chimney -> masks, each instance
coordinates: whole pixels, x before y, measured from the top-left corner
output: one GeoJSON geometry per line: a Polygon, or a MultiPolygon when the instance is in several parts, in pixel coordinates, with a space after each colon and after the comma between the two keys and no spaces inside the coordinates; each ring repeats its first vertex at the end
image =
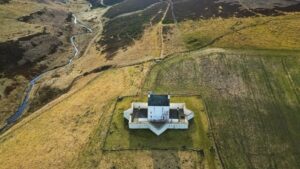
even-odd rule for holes
{"type": "Polygon", "coordinates": [[[148,93],[148,98],[150,98],[150,97],[153,93],[154,92],[150,91],[148,93]]]}

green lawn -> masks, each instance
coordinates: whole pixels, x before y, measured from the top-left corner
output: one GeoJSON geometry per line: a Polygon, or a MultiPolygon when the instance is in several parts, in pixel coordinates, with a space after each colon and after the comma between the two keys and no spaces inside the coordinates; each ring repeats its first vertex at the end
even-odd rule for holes
{"type": "Polygon", "coordinates": [[[105,143],[104,148],[109,150],[122,149],[199,149],[197,150],[209,149],[212,145],[210,140],[207,135],[208,131],[208,126],[206,114],[203,105],[202,101],[199,97],[193,96],[195,97],[172,97],[171,100],[173,102],[185,102],[188,108],[192,110],[195,114],[194,120],[190,120],[189,129],[187,130],[169,130],[165,131],[161,136],[157,136],[149,130],[129,130],[128,125],[128,121],[124,119],[123,115],[123,111],[127,109],[131,106],[131,102],[136,101],[145,101],[145,98],[139,99],[140,98],[129,97],[123,98],[116,106],[113,116],[108,135],[105,143]]]}

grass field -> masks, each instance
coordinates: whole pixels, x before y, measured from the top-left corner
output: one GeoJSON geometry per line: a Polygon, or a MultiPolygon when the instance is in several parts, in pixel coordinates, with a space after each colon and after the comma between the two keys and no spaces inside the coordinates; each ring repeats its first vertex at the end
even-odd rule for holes
{"type": "Polygon", "coordinates": [[[14,0],[9,3],[0,5],[0,24],[1,22],[0,28],[1,32],[0,37],[0,42],[4,42],[8,40],[11,40],[28,35],[34,34],[40,32],[42,32],[42,27],[39,25],[29,24],[22,22],[17,21],[17,17],[18,18],[22,16],[38,10],[43,8],[42,4],[30,2],[27,0],[26,1],[14,0]]]}
{"type": "Polygon", "coordinates": [[[73,168],[110,168],[114,167],[121,168],[160,168],[158,167],[173,168],[196,168],[198,167],[210,169],[220,168],[220,163],[210,137],[207,118],[202,100],[198,96],[182,97],[177,96],[172,98],[171,101],[178,102],[185,102],[189,108],[195,112],[195,118],[190,124],[189,129],[181,131],[177,130],[168,130],[158,137],[149,130],[137,130],[133,131],[128,130],[127,122],[123,116],[123,111],[128,108],[128,107],[132,101],[145,101],[146,97],[124,97],[118,100],[115,105],[116,106],[113,110],[113,104],[101,118],[98,126],[90,136],[89,141],[71,166],[73,168]],[[129,159],[132,163],[126,163],[129,159]],[[147,159],[148,162],[142,161],[147,159]],[[107,135],[105,135],[107,129],[107,135]]]}
{"type": "Polygon", "coordinates": [[[294,169],[299,168],[299,156],[300,148],[297,143],[300,139],[300,130],[299,81],[300,71],[298,67],[300,63],[299,54],[297,51],[293,52],[285,51],[267,51],[260,50],[256,51],[221,51],[208,54],[200,54],[196,52],[180,55],[176,57],[170,58],[154,66],[145,84],[145,90],[152,90],[158,92],[166,92],[172,94],[201,94],[206,105],[220,154],[226,168],[289,168],[294,169]]]}
{"type": "MultiPolygon", "coordinates": [[[[79,74],[93,70],[101,66],[113,64],[111,69],[87,75],[76,80],[69,92],[59,97],[25,118],[0,136],[0,169],[19,168],[65,168],[132,169],[136,168],[169,169],[216,169],[220,168],[233,169],[253,168],[272,169],[300,169],[300,68],[300,54],[299,13],[289,13],[283,16],[273,16],[221,19],[214,16],[210,19],[199,19],[199,5],[194,5],[198,0],[173,0],[178,24],[158,24],[167,6],[166,0],[142,12],[113,19],[105,23],[103,35],[96,26],[93,30],[100,33],[90,43],[93,48],[74,62],[70,69],[58,71],[52,74],[59,76],[50,78],[51,74],[42,79],[43,84],[49,84],[53,87],[67,86],[72,79],[79,74]],[[168,130],[158,137],[148,130],[128,130],[127,122],[123,117],[122,112],[129,107],[133,100],[146,100],[144,98],[130,96],[144,94],[151,90],[158,93],[168,93],[173,95],[172,102],[186,102],[188,107],[196,113],[188,131],[168,130]],[[169,58],[146,62],[149,60],[160,57],[161,52],[169,58]],[[213,49],[197,50],[204,47],[221,47],[225,49],[213,49]],[[191,52],[173,54],[178,52],[187,50],[191,52]],[[100,48],[107,52],[107,58],[100,48]],[[187,1],[187,6],[179,6],[187,1]],[[192,18],[197,20],[190,21],[185,18],[192,18]],[[165,26],[161,34],[161,25],[165,26]]],[[[9,4],[0,5],[0,31],[1,29],[0,42],[9,40],[43,31],[43,24],[27,24],[16,20],[18,18],[44,8],[48,1],[42,0],[37,3],[31,0],[11,0],[9,4]]],[[[77,9],[73,11],[82,21],[86,21],[95,26],[94,20],[102,20],[102,14],[90,15],[77,9]],[[81,13],[89,19],[80,18],[81,13]]],[[[144,4],[140,4],[142,0],[127,0],[139,4],[113,14],[117,15],[144,8],[144,4]]],[[[83,5],[86,9],[88,5],[83,0],[71,2],[75,3],[73,9],[83,5]]],[[[103,0],[106,5],[116,4],[124,0],[103,0]]],[[[209,14],[213,14],[222,8],[214,5],[209,14]]],[[[85,42],[84,37],[77,37],[78,46],[85,42]]],[[[49,91],[40,95],[42,97],[49,98],[49,91]]],[[[23,78],[18,77],[17,82],[25,84],[23,78]]],[[[166,18],[171,20],[171,7],[166,18]]],[[[110,8],[121,9],[118,4],[110,8]]],[[[202,2],[216,2],[209,0],[199,0],[202,2]]],[[[251,0],[241,0],[241,2],[254,2],[251,0]]],[[[22,95],[22,90],[13,91],[22,95]]],[[[149,4],[157,0],[147,0],[149,4]]],[[[41,83],[38,89],[44,89],[41,83]]],[[[11,106],[9,100],[5,106],[11,106]]],[[[206,9],[200,4],[200,8],[206,9]]]]}
{"type": "Polygon", "coordinates": [[[193,21],[187,21],[179,23],[179,27],[182,33],[182,38],[186,45],[186,48],[190,50],[194,50],[208,45],[216,47],[246,49],[258,49],[256,48],[265,49],[299,49],[300,45],[300,35],[299,31],[300,27],[299,13],[290,13],[283,16],[252,17],[246,18],[213,19],[193,21]]]}
{"type": "MultiPolygon", "coordinates": [[[[147,65],[138,65],[105,72],[95,75],[92,79],[85,81],[78,80],[69,93],[59,98],[23,120],[15,125],[0,137],[0,158],[1,168],[5,169],[12,168],[71,168],[67,166],[74,159],[80,154],[84,152],[83,150],[87,143],[90,143],[90,137],[95,128],[98,128],[98,123],[101,118],[101,124],[105,121],[102,118],[102,113],[105,112],[103,116],[109,115],[109,109],[112,102],[116,98],[121,95],[135,95],[140,86],[147,71],[147,65]]],[[[103,153],[98,149],[92,149],[97,155],[103,153]]],[[[102,144],[101,140],[96,140],[96,144],[102,144]]],[[[101,132],[106,131],[103,126],[101,132]]],[[[89,162],[88,160],[84,160],[83,163],[89,162]]]]}
{"type": "Polygon", "coordinates": [[[133,101],[145,101],[145,99],[142,100],[137,98],[131,97],[127,97],[118,103],[115,110],[110,128],[109,133],[106,140],[105,149],[168,149],[193,149],[198,150],[209,149],[212,145],[207,135],[208,131],[208,126],[207,119],[201,99],[197,97],[172,97],[171,102],[182,102],[186,103],[188,108],[195,112],[195,118],[190,122],[188,130],[168,130],[160,136],[158,137],[153,133],[149,130],[128,130],[128,121],[125,120],[123,116],[123,111],[129,108],[133,101]],[[123,141],[120,142],[121,138],[123,141]]]}

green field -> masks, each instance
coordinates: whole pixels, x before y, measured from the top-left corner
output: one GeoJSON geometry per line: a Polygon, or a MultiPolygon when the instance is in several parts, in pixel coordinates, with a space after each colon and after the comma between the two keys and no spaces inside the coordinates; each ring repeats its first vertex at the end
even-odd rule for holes
{"type": "Polygon", "coordinates": [[[188,108],[195,112],[195,118],[190,121],[189,128],[188,130],[168,130],[161,135],[157,136],[149,130],[128,130],[128,121],[124,119],[123,115],[123,111],[131,107],[131,102],[136,101],[144,101],[145,99],[140,100],[136,98],[132,97],[127,97],[118,103],[114,112],[112,121],[110,126],[109,133],[106,140],[104,148],[109,150],[128,149],[179,149],[177,150],[184,149],[202,150],[206,148],[208,149],[212,146],[210,141],[207,136],[208,128],[207,118],[204,109],[203,104],[201,99],[197,97],[173,97],[171,101],[174,102],[185,102],[188,108]]]}
{"type": "Polygon", "coordinates": [[[123,111],[129,108],[132,101],[146,101],[146,98],[136,97],[126,97],[119,101],[116,106],[115,110],[114,110],[107,137],[106,138],[104,146],[104,150],[110,151],[135,150],[170,150],[195,151],[200,153],[202,157],[204,157],[208,164],[209,168],[215,168],[219,165],[217,161],[217,156],[209,134],[208,120],[205,112],[205,108],[201,99],[199,96],[181,97],[177,96],[175,97],[171,97],[171,102],[182,102],[186,103],[186,106],[195,113],[194,119],[190,121],[189,128],[188,130],[168,130],[159,136],[157,136],[149,130],[128,130],[128,121],[124,119],[123,115],[123,111]]]}
{"type": "Polygon", "coordinates": [[[300,102],[299,98],[300,94],[299,90],[300,84],[300,59],[299,52],[285,51],[267,51],[262,50],[252,51],[232,51],[229,50],[210,53],[203,51],[183,54],[167,59],[154,66],[145,84],[145,91],[149,90],[174,94],[201,94],[205,103],[212,126],[212,131],[216,138],[216,143],[225,168],[235,169],[242,168],[284,168],[295,169],[300,167],[300,148],[299,144],[300,136],[300,102]]]}
{"type": "MultiPolygon", "coordinates": [[[[153,158],[155,158],[154,164],[159,166],[167,164],[166,166],[178,165],[179,160],[169,159],[170,153],[175,155],[171,157],[178,158],[178,153],[195,154],[198,161],[197,164],[194,160],[192,166],[203,166],[202,161],[209,169],[215,169],[220,168],[220,162],[214,146],[209,128],[208,119],[202,99],[198,96],[186,96],[182,97],[178,96],[171,97],[171,102],[185,102],[188,108],[195,112],[194,120],[190,120],[190,125],[188,130],[168,130],[158,137],[149,130],[128,130],[128,121],[123,118],[123,111],[130,107],[131,102],[136,101],[146,101],[147,97],[124,97],[116,102],[114,107],[112,103],[104,109],[105,113],[101,118],[98,126],[90,136],[88,144],[85,145],[79,155],[78,158],[70,163],[70,168],[95,168],[106,162],[102,158],[100,151],[108,154],[106,155],[118,156],[118,154],[125,154],[130,159],[134,158],[131,156],[137,153],[152,153],[153,158]]],[[[125,165],[134,166],[137,161],[136,161],[131,164],[123,164],[125,165]]],[[[125,168],[122,163],[117,164],[125,168]]]]}

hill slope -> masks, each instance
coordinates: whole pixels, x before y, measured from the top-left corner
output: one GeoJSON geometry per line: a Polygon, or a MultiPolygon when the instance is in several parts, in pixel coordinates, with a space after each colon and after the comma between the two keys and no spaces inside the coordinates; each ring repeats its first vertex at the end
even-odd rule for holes
{"type": "Polygon", "coordinates": [[[88,1],[97,5],[92,8],[87,0],[63,1],[10,0],[9,2],[0,4],[0,17],[7,26],[1,25],[1,49],[9,49],[6,53],[1,50],[1,58],[10,58],[15,55],[15,60],[4,60],[1,77],[1,123],[13,112],[24,95],[24,91],[31,78],[44,71],[48,71],[36,83],[29,97],[29,103],[24,116],[0,134],[0,160],[1,168],[143,168],[199,168],[203,169],[236,168],[299,168],[300,150],[297,144],[300,119],[299,95],[300,89],[299,49],[300,43],[299,24],[299,1],[280,1],[244,0],[237,2],[229,0],[220,1],[194,0],[180,1],[176,0],[159,2],[149,1],[141,4],[133,0],[118,1],[120,0],[88,1]],[[161,93],[169,93],[186,102],[199,113],[199,119],[193,121],[193,131],[189,131],[180,137],[180,133],[175,131],[166,133],[165,137],[153,138],[151,131],[129,132],[120,113],[132,99],[143,99],[149,90],[161,93]],[[167,139],[156,145],[149,145],[148,140],[167,139]],[[22,67],[17,64],[22,60],[32,63],[22,67]],[[169,141],[175,135],[186,140],[169,141]],[[78,55],[73,55],[74,45],[78,50],[78,55]],[[75,34],[73,46],[70,38],[75,34]],[[203,126],[198,130],[194,130],[196,126],[203,126]],[[70,55],[75,56],[70,63],[70,55]],[[134,140],[142,135],[142,140],[134,140]],[[189,132],[201,132],[190,135],[189,132]],[[71,13],[76,16],[76,22],[71,13]]]}

